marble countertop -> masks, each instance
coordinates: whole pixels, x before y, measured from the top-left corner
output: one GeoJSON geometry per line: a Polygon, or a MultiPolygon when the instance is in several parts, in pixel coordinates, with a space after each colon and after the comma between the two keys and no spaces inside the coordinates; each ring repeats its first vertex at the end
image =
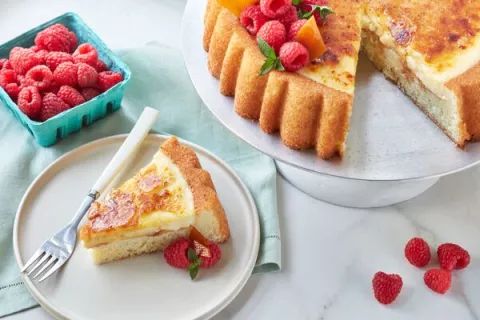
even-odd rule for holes
{"type": "MultiPolygon", "coordinates": [[[[480,168],[474,168],[442,179],[432,188],[417,198],[402,204],[384,208],[363,210],[338,207],[314,199],[300,192],[279,177],[278,182],[278,203],[283,243],[283,270],[278,273],[254,275],[237,298],[214,319],[322,319],[326,320],[347,319],[456,319],[469,320],[480,319],[480,201],[480,168]],[[403,248],[407,240],[414,236],[422,236],[434,245],[444,242],[456,242],[469,249],[473,259],[469,268],[454,273],[452,289],[444,296],[432,292],[423,283],[423,270],[412,267],[403,257],[403,248]],[[390,306],[382,306],[373,298],[371,284],[372,275],[379,270],[403,275],[404,287],[398,300],[390,306]]],[[[66,11],[76,11],[94,28],[110,47],[116,49],[139,46],[154,40],[176,47],[180,45],[179,30],[185,0],[168,0],[114,1],[92,1],[3,0],[0,4],[0,42],[10,39],[23,31],[66,11]]],[[[9,320],[38,319],[52,319],[44,310],[36,308],[5,318],[9,320]]]]}

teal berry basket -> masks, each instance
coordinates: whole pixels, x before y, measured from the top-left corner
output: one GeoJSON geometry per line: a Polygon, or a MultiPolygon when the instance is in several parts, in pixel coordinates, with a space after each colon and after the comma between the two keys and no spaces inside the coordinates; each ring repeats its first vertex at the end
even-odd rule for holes
{"type": "Polygon", "coordinates": [[[59,114],[43,122],[39,122],[32,120],[21,111],[16,104],[2,88],[0,88],[0,99],[3,103],[32,135],[41,146],[50,146],[74,132],[79,131],[82,127],[87,126],[113,112],[120,108],[126,84],[131,77],[131,73],[127,65],[121,61],[87,25],[83,21],[76,13],[66,13],[35,28],[0,46],[0,58],[7,58],[11,49],[16,46],[29,47],[33,45],[36,34],[46,28],[54,24],[59,23],[64,25],[76,34],[79,43],[89,42],[97,49],[99,56],[106,64],[110,70],[118,72],[123,75],[123,81],[117,84],[108,90],[94,98],[59,114]]]}

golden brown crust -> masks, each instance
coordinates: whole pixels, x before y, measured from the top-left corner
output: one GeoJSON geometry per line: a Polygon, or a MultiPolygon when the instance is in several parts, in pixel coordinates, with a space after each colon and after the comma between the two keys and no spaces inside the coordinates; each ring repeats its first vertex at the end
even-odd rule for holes
{"type": "Polygon", "coordinates": [[[179,143],[180,142],[174,137],[164,142],[161,146],[162,152],[173,161],[174,164],[178,167],[189,186],[193,195],[194,201],[195,211],[197,215],[205,211],[208,211],[213,213],[219,225],[219,236],[220,242],[226,241],[229,237],[230,233],[227,219],[223,208],[218,197],[212,180],[209,173],[202,169],[197,156],[193,150],[179,143]]]}
{"type": "Polygon", "coordinates": [[[412,34],[411,40],[413,48],[425,56],[427,61],[436,64],[441,67],[441,60],[450,55],[454,55],[458,52],[460,52],[470,45],[480,32],[480,1],[476,0],[447,0],[425,1],[383,0],[369,0],[368,5],[376,11],[389,17],[392,27],[402,26],[405,31],[397,34],[412,34]]]}
{"type": "MultiPolygon", "coordinates": [[[[204,47],[208,50],[208,67],[213,76],[220,79],[220,90],[223,95],[234,96],[235,111],[242,117],[259,121],[260,126],[267,134],[278,131],[284,144],[295,149],[305,149],[314,147],[320,157],[327,159],[343,154],[348,130],[352,104],[352,96],[348,94],[332,89],[298,74],[273,71],[264,76],[259,76],[259,71],[264,61],[255,40],[240,24],[237,17],[219,5],[216,0],[209,0],[205,17],[204,47]]],[[[338,55],[351,54],[345,45],[338,44],[338,55]]]]}

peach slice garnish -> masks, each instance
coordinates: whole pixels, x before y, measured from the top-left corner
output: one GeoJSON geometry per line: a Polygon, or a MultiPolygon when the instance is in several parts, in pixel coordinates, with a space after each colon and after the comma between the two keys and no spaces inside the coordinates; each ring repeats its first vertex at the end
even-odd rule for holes
{"type": "Polygon", "coordinates": [[[259,0],[218,0],[219,4],[231,11],[232,13],[238,17],[243,10],[249,6],[256,4],[259,0]]]}
{"type": "Polygon", "coordinates": [[[314,16],[311,16],[308,20],[298,31],[294,39],[302,44],[306,47],[309,52],[310,60],[314,60],[322,56],[322,54],[326,52],[326,47],[319,29],[314,16]]]}

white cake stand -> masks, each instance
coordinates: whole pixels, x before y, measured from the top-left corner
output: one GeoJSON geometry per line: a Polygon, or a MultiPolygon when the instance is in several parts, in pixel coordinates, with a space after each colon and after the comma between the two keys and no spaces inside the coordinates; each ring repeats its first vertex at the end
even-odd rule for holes
{"type": "Polygon", "coordinates": [[[440,177],[467,169],[480,162],[480,143],[469,144],[465,150],[461,150],[416,107],[396,86],[385,79],[365,57],[360,57],[357,78],[357,84],[346,154],[341,161],[325,161],[318,158],[313,151],[301,152],[292,150],[282,144],[278,135],[269,135],[262,132],[256,123],[242,118],[235,113],[233,106],[233,99],[220,94],[217,80],[209,72],[207,66],[207,56],[202,46],[203,28],[203,18],[207,0],[189,0],[186,6],[182,24],[182,48],[187,69],[195,88],[207,107],[229,130],[254,147],[275,159],[279,171],[285,179],[304,192],[316,198],[339,205],[354,207],[376,207],[389,205],[410,199],[420,194],[436,183],[440,177]]]}

